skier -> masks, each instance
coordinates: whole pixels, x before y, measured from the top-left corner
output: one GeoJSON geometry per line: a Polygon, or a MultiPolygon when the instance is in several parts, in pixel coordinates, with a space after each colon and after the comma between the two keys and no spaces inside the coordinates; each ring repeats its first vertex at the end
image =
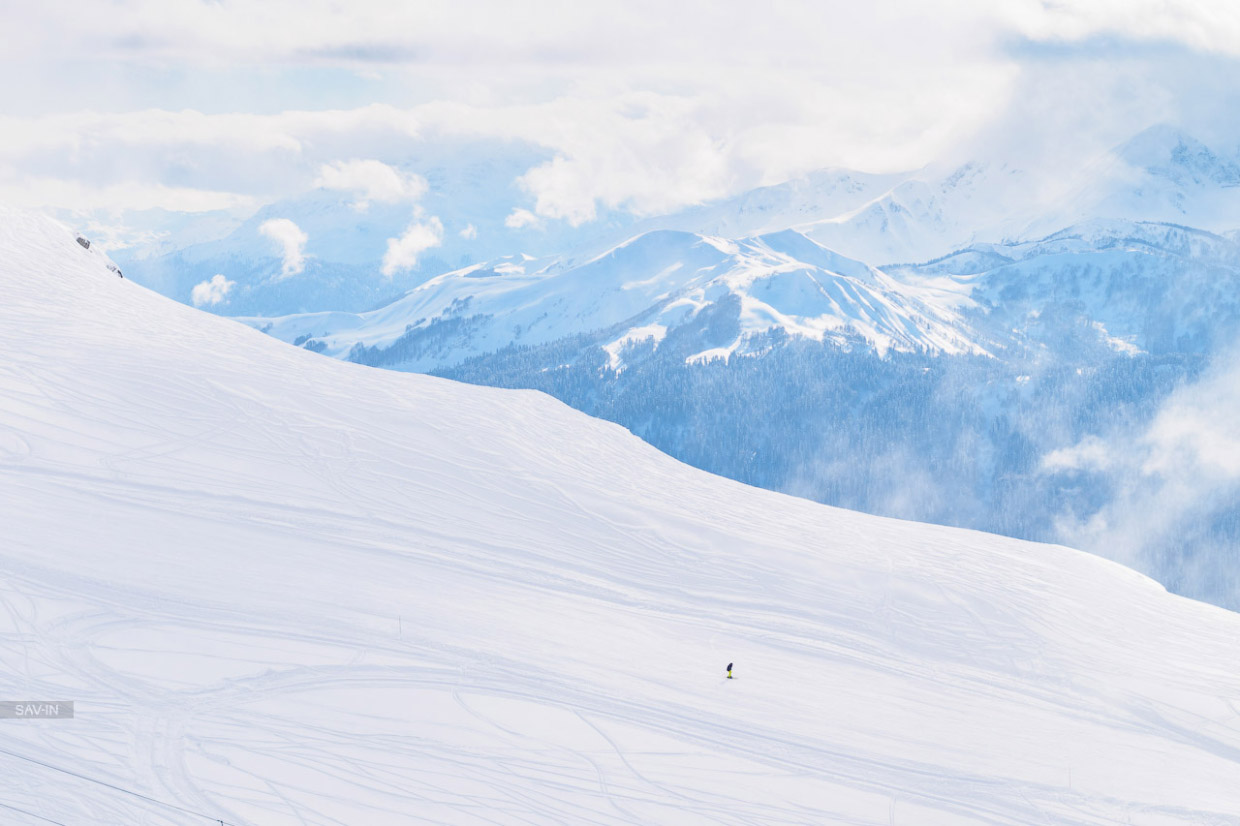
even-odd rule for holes
{"type": "Polygon", "coordinates": [[[733,676],[732,673],[733,663],[729,663],[727,667],[727,678],[732,680],[733,676]]]}

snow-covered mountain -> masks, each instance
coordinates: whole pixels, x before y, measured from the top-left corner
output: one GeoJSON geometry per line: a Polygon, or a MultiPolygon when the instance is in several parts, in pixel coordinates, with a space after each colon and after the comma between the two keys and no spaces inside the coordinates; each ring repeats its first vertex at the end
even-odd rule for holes
{"type": "Polygon", "coordinates": [[[775,185],[761,187],[727,199],[620,226],[610,231],[579,235],[580,251],[593,254],[631,234],[659,230],[673,230],[727,238],[753,237],[793,229],[842,254],[874,264],[927,260],[977,240],[1002,240],[1020,231],[1040,214],[1040,201],[1031,197],[1031,174],[1007,163],[975,161],[959,165],[936,164],[921,170],[880,175],[840,169],[819,170],[775,185]]]}
{"type": "Polygon", "coordinates": [[[1075,177],[1073,187],[1026,231],[1026,237],[1037,237],[1076,223],[1100,219],[1112,219],[1174,223],[1220,233],[1240,228],[1240,154],[1233,148],[1226,150],[1212,148],[1182,130],[1166,125],[1150,127],[1095,161],[1075,177]]]}
{"type": "Polygon", "coordinates": [[[876,175],[829,169],[720,202],[638,224],[735,237],[769,233],[792,228],[827,247],[875,265],[930,260],[971,244],[1034,240],[1076,224],[1099,220],[1168,222],[1221,232],[1240,228],[1240,153],[1212,148],[1180,129],[1156,124],[1090,161],[1061,163],[1052,173],[1032,170],[1012,160],[980,158],[960,164],[936,164],[908,173],[876,175]]]}
{"type": "Polygon", "coordinates": [[[1068,164],[1050,177],[1005,160],[976,160],[953,166],[940,164],[902,175],[872,176],[835,171],[819,173],[745,195],[699,211],[692,210],[661,220],[665,226],[710,232],[716,226],[732,237],[792,228],[833,250],[878,265],[929,260],[974,243],[1034,240],[1073,225],[1098,220],[1178,223],[1218,233],[1240,228],[1240,153],[1213,149],[1180,129],[1160,124],[1147,129],[1088,163],[1068,164]]]}
{"type": "Polygon", "coordinates": [[[1096,220],[1062,230],[1035,241],[1003,244],[976,244],[924,265],[888,268],[892,276],[934,284],[939,276],[955,287],[966,287],[975,310],[967,314],[972,335],[980,340],[997,340],[1006,334],[1013,343],[1036,344],[1058,354],[1067,353],[1087,338],[1122,352],[1185,353],[1208,356],[1230,345],[1240,333],[1240,244],[1235,239],[1173,224],[1111,220],[1096,220]]]}
{"type": "Polygon", "coordinates": [[[1097,346],[1106,351],[1209,354],[1240,332],[1240,244],[1205,231],[1149,222],[1093,221],[1029,242],[974,244],[926,264],[877,269],[839,255],[791,230],[747,239],[729,240],[668,231],[645,233],[591,260],[505,258],[438,276],[384,308],[365,313],[317,313],[242,320],[282,340],[334,356],[407,370],[430,371],[511,347],[537,346],[584,336],[579,345],[605,348],[611,367],[623,366],[626,350],[644,351],[693,331],[688,361],[761,351],[769,346],[763,334],[778,331],[787,337],[867,346],[881,354],[891,349],[940,353],[1021,354],[1032,344],[1055,354],[1080,354],[1080,346],[1097,346]]]}
{"type": "Polygon", "coordinates": [[[934,290],[896,280],[874,268],[839,255],[790,230],[736,241],[673,231],[652,231],[634,238],[589,261],[505,259],[448,273],[411,290],[400,300],[370,313],[321,313],[244,320],[278,338],[335,356],[423,372],[512,346],[534,346],[582,335],[593,335],[608,350],[613,367],[622,365],[627,349],[661,345],[664,340],[694,336],[689,361],[749,352],[758,335],[774,331],[818,341],[861,342],[881,353],[893,348],[953,353],[980,351],[979,346],[960,331],[954,305],[960,297],[941,284],[934,290]]]}
{"type": "Polygon", "coordinates": [[[4,525],[0,670],[3,697],[76,701],[74,720],[4,720],[5,823],[186,824],[626,823],[1233,824],[1239,811],[1236,646],[1240,617],[1174,596],[1125,568],[1073,550],[841,511],[727,481],[677,463],[624,432],[536,394],[480,388],[323,359],[165,299],[111,272],[56,223],[5,213],[0,220],[0,521],[4,525]]]}
{"type": "Polygon", "coordinates": [[[642,232],[658,229],[672,229],[725,238],[747,237],[779,232],[792,227],[849,214],[878,199],[909,178],[909,173],[872,174],[844,169],[824,169],[779,184],[761,187],[721,201],[688,208],[670,215],[648,218],[633,225],[632,230],[642,232]]]}
{"type": "Polygon", "coordinates": [[[1030,185],[1027,173],[1007,165],[975,162],[947,170],[927,170],[904,179],[882,195],[852,210],[793,225],[796,229],[819,243],[876,264],[927,260],[976,240],[1002,240],[1023,226],[1034,215],[1035,206],[1029,202],[1025,191],[1030,185]]]}

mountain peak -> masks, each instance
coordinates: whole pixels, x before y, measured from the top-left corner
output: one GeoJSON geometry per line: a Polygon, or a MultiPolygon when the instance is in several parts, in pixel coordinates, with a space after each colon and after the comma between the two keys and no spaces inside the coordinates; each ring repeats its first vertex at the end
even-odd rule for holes
{"type": "Polygon", "coordinates": [[[816,242],[800,232],[792,229],[760,235],[755,239],[772,251],[828,271],[860,279],[868,280],[872,278],[871,267],[863,262],[840,254],[816,242]]]}
{"type": "Polygon", "coordinates": [[[1143,165],[1150,163],[1165,161],[1177,147],[1205,148],[1204,144],[1182,129],[1166,122],[1147,127],[1116,147],[1115,154],[1131,163],[1143,165]]]}
{"type": "Polygon", "coordinates": [[[1156,176],[1167,178],[1177,183],[1186,183],[1234,185],[1240,184],[1240,169],[1234,160],[1221,156],[1200,140],[1179,128],[1168,124],[1158,124],[1142,131],[1115,149],[1115,153],[1122,161],[1156,176]]]}

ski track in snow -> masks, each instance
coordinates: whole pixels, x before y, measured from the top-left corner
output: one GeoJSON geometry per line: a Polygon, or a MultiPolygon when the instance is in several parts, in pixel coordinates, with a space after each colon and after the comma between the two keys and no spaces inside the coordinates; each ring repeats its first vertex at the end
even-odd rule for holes
{"type": "Polygon", "coordinates": [[[848,513],[718,479],[671,461],[615,426],[590,420],[538,394],[478,388],[333,362],[162,299],[112,275],[57,224],[9,213],[0,224],[0,699],[74,699],[75,720],[0,720],[0,822],[22,824],[520,824],[1240,824],[1240,621],[1228,612],[1171,596],[1133,571],[1067,549],[848,513]]]}

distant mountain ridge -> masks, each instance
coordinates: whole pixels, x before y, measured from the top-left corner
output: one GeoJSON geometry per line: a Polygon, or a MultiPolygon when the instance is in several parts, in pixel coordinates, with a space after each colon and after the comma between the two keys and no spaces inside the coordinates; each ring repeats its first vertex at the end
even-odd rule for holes
{"type": "Polygon", "coordinates": [[[788,337],[886,351],[1003,355],[1034,345],[1059,354],[1085,345],[1118,352],[1210,352],[1240,328],[1240,244],[1224,236],[1171,224],[1110,220],[1069,227],[1036,241],[974,244],[927,263],[878,269],[837,254],[792,229],[748,239],[729,240],[672,231],[650,231],[584,263],[506,258],[445,274],[412,289],[398,301],[368,313],[317,313],[241,320],[278,338],[334,356],[424,373],[513,346],[537,346],[583,334],[607,350],[611,367],[622,366],[627,349],[657,348],[668,333],[714,313],[717,329],[690,360],[751,354],[758,337],[776,330],[788,337]]]}
{"type": "Polygon", "coordinates": [[[774,330],[818,341],[859,342],[882,353],[890,349],[953,353],[982,351],[965,333],[950,302],[933,302],[930,290],[893,279],[885,273],[831,251],[791,230],[736,241],[665,230],[648,232],[580,265],[506,259],[445,274],[417,287],[389,306],[364,314],[322,313],[242,320],[283,340],[301,343],[337,357],[364,358],[372,363],[420,371],[449,367],[465,359],[511,346],[540,345],[571,336],[611,331],[615,339],[605,343],[614,366],[622,364],[626,348],[649,341],[655,346],[668,334],[726,306],[726,319],[691,359],[723,358],[745,352],[752,337],[774,330]]]}

